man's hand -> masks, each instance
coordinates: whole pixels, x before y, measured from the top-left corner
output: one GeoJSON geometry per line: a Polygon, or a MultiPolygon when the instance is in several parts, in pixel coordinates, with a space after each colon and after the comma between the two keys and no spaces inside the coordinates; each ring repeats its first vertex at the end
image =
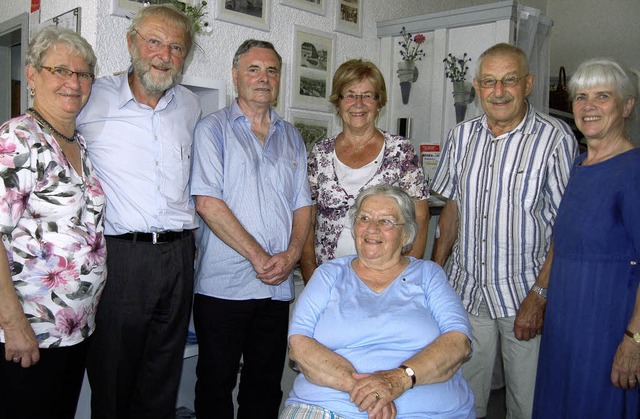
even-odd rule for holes
{"type": "Polygon", "coordinates": [[[257,278],[266,284],[275,286],[280,284],[286,280],[294,268],[298,258],[293,255],[291,251],[288,250],[272,256],[261,266],[261,270],[256,269],[257,274],[257,278]]]}
{"type": "Polygon", "coordinates": [[[523,301],[517,313],[514,325],[514,334],[517,339],[527,341],[534,338],[542,332],[544,317],[544,313],[546,305],[546,300],[535,292],[529,292],[523,301]]]}
{"type": "Polygon", "coordinates": [[[640,376],[640,344],[634,342],[628,338],[624,337],[618,347],[613,362],[611,374],[611,380],[613,385],[622,389],[635,389],[638,385],[637,381],[640,376]]]}
{"type": "Polygon", "coordinates": [[[34,331],[25,317],[18,322],[15,326],[8,326],[4,328],[5,338],[5,360],[13,362],[20,363],[23,368],[27,368],[37,363],[40,358],[38,343],[34,331]]]}

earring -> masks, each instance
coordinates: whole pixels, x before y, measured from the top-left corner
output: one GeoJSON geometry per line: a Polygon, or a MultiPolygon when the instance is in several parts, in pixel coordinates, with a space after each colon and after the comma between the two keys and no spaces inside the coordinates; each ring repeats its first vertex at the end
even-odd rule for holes
{"type": "Polygon", "coordinates": [[[33,87],[29,86],[28,89],[30,96],[34,97],[35,95],[35,89],[33,87]]]}

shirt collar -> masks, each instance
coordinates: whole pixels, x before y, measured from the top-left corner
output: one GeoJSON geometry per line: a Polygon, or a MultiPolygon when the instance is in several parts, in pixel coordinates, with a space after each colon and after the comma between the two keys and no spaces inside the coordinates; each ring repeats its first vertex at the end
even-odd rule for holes
{"type": "MultiPolygon", "coordinates": [[[[239,106],[237,98],[232,101],[231,107],[231,120],[235,121],[236,120],[241,117],[246,118],[245,114],[243,112],[239,106]]],[[[282,125],[283,121],[282,120],[273,107],[270,107],[270,126],[278,125],[282,125]]]]}
{"type": "MultiPolygon", "coordinates": [[[[133,101],[138,103],[133,94],[131,90],[130,86],[128,82],[128,75],[133,71],[133,67],[129,67],[128,71],[119,75],[120,77],[120,81],[118,103],[118,108],[123,108],[128,102],[133,101]]],[[[172,102],[176,94],[175,86],[173,86],[167,90],[156,106],[155,110],[161,110],[165,108],[168,104],[172,102]]]]}
{"type": "MultiPolygon", "coordinates": [[[[532,134],[535,130],[535,110],[532,104],[527,100],[525,100],[527,105],[527,110],[525,115],[522,121],[514,128],[510,131],[503,134],[500,137],[511,134],[517,131],[522,131],[522,134],[532,134]]],[[[490,131],[487,122],[487,116],[485,112],[481,119],[481,124],[479,124],[477,128],[478,130],[483,129],[490,131]]]]}

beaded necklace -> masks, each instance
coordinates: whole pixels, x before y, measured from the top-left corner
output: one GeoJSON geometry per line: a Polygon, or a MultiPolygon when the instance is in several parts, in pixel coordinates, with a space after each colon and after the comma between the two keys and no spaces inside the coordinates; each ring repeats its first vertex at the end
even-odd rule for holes
{"type": "Polygon", "coordinates": [[[33,108],[29,108],[26,112],[32,115],[41,126],[49,130],[53,134],[58,137],[63,139],[65,141],[70,144],[75,142],[79,133],[76,129],[72,137],[68,137],[60,132],[55,128],[37,111],[33,108]]]}

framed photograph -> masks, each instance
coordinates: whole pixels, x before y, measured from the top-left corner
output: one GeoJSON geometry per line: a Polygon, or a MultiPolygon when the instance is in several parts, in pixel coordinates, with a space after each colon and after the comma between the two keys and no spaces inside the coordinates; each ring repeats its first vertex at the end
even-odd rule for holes
{"type": "Polygon", "coordinates": [[[329,101],[333,73],[334,55],[334,47],[336,40],[336,35],[294,25],[294,43],[291,94],[291,107],[328,112],[333,108],[329,101]]]}
{"type": "Polygon", "coordinates": [[[289,113],[288,121],[295,126],[295,127],[300,133],[306,146],[308,152],[311,150],[316,141],[329,137],[333,121],[333,116],[330,114],[319,114],[301,111],[291,110],[289,113]]]}
{"type": "Polygon", "coordinates": [[[244,26],[251,27],[261,30],[270,31],[270,4],[272,0],[216,0],[216,19],[244,26]]]}
{"type": "Polygon", "coordinates": [[[336,18],[335,31],[359,37],[362,37],[363,5],[363,0],[336,0],[336,18]]]}
{"type": "Polygon", "coordinates": [[[281,4],[284,5],[302,10],[317,14],[322,16],[326,16],[326,2],[329,0],[281,0],[281,4]]]}
{"type": "MultiPolygon", "coordinates": [[[[130,18],[134,16],[137,11],[141,8],[146,0],[112,0],[112,15],[122,16],[130,18]]],[[[172,3],[168,0],[160,3],[172,3]]]]}

